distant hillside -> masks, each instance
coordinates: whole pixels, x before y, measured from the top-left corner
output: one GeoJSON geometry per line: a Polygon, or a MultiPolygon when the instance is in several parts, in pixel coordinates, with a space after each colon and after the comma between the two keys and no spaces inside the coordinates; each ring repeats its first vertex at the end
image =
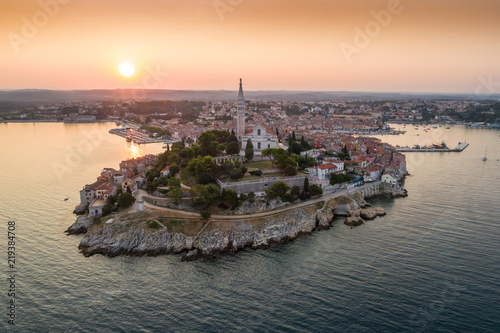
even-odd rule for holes
{"type": "MultiPolygon", "coordinates": [[[[0,91],[0,104],[23,105],[79,101],[139,100],[236,100],[237,91],[221,90],[141,90],[127,89],[105,90],[72,90],[68,91],[54,90],[22,90],[0,91]]],[[[337,92],[293,91],[245,91],[245,98],[249,100],[281,100],[301,102],[340,99],[406,100],[418,98],[427,99],[478,99],[472,94],[442,94],[420,93],[386,93],[364,92],[337,92]]],[[[500,100],[500,94],[488,96],[490,100],[500,100]]]]}

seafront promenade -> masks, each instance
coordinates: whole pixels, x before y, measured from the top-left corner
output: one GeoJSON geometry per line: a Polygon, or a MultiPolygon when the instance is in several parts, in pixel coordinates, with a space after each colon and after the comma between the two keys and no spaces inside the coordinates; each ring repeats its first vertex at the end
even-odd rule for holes
{"type": "MultiPolygon", "coordinates": [[[[357,192],[361,192],[364,190],[372,190],[380,186],[381,181],[367,183],[361,186],[348,189],[344,189],[326,194],[306,201],[295,204],[291,204],[272,210],[257,213],[247,214],[223,215],[212,215],[210,220],[222,221],[235,220],[246,220],[252,218],[259,218],[277,214],[315,204],[321,201],[325,201],[326,202],[336,197],[344,195],[353,195],[357,192]]],[[[191,219],[200,217],[200,213],[191,212],[154,205],[144,201],[144,207],[161,211],[166,211],[176,215],[174,217],[191,219]]],[[[154,201],[156,197],[152,197],[145,190],[138,190],[135,204],[126,211],[130,213],[139,211],[137,202],[141,198],[146,197],[154,201]]]]}

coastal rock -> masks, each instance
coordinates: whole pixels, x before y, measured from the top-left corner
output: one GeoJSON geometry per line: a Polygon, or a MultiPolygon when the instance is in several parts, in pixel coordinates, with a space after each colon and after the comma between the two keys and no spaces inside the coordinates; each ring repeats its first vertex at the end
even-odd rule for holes
{"type": "Polygon", "coordinates": [[[346,205],[339,205],[335,211],[335,215],[341,217],[346,217],[350,216],[350,213],[348,211],[348,206],[346,205]]]}
{"type": "MultiPolygon", "coordinates": [[[[108,256],[127,255],[138,256],[147,255],[152,256],[164,254],[177,254],[184,253],[181,259],[187,261],[199,258],[212,258],[222,253],[239,251],[245,248],[264,248],[289,241],[318,229],[328,229],[336,216],[346,216],[344,223],[351,226],[357,226],[363,224],[362,216],[368,217],[385,215],[385,211],[379,207],[369,208],[363,198],[347,195],[342,197],[329,200],[323,203],[321,208],[316,204],[257,218],[249,219],[222,220],[198,221],[204,225],[199,227],[194,221],[195,225],[184,229],[178,224],[174,230],[168,223],[168,219],[159,212],[147,212],[118,214],[113,224],[107,224],[102,221],[88,227],[88,231],[81,241],[79,247],[84,255],[102,254],[108,256]],[[150,221],[160,221],[161,228],[150,228],[150,221]]],[[[383,194],[380,189],[370,191],[371,196],[377,192],[383,194]]],[[[267,206],[267,202],[262,202],[262,206],[267,206]]],[[[269,205],[280,205],[276,202],[269,205]]]]}
{"type": "Polygon", "coordinates": [[[192,261],[197,259],[199,255],[198,251],[199,250],[195,249],[190,251],[189,252],[181,257],[181,260],[184,261],[192,261]]]}
{"type": "Polygon", "coordinates": [[[394,198],[398,198],[407,197],[408,195],[407,191],[406,189],[398,190],[394,189],[396,190],[392,190],[391,195],[394,198]]]}
{"type": "Polygon", "coordinates": [[[363,219],[359,217],[355,216],[350,216],[352,217],[347,217],[343,223],[349,226],[358,226],[364,223],[363,219]]]}
{"type": "Polygon", "coordinates": [[[378,216],[384,216],[386,215],[386,211],[381,207],[376,207],[374,208],[377,215],[378,216]]]}
{"type": "Polygon", "coordinates": [[[85,256],[90,256],[94,254],[102,254],[112,257],[123,254],[139,256],[146,255],[155,255],[171,253],[179,253],[188,250],[186,246],[186,236],[179,233],[168,233],[166,228],[161,230],[149,231],[138,225],[132,225],[129,223],[118,223],[110,225],[98,226],[89,229],[80,243],[79,248],[85,256]]]}
{"type": "Polygon", "coordinates": [[[86,216],[79,216],[74,224],[69,227],[65,232],[69,235],[76,234],[86,233],[88,229],[93,223],[92,219],[85,215],[86,216]]]}
{"type": "Polygon", "coordinates": [[[357,210],[348,210],[348,213],[350,217],[359,217],[360,215],[361,210],[359,209],[355,209],[357,210]]]}
{"type": "Polygon", "coordinates": [[[318,215],[316,218],[316,228],[322,230],[328,229],[330,228],[333,216],[318,215]]]}
{"type": "Polygon", "coordinates": [[[386,213],[384,209],[380,207],[377,207],[373,208],[361,209],[360,214],[361,217],[366,220],[372,220],[376,218],[378,216],[382,216],[386,215],[386,213]]]}

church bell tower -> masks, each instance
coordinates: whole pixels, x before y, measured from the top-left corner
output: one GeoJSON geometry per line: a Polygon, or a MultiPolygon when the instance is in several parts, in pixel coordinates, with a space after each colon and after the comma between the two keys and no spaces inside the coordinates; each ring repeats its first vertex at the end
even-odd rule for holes
{"type": "Polygon", "coordinates": [[[242,138],[245,133],[245,103],[242,86],[242,80],[240,77],[240,82],[239,89],[237,105],[237,137],[239,141],[242,141],[242,138]]]}

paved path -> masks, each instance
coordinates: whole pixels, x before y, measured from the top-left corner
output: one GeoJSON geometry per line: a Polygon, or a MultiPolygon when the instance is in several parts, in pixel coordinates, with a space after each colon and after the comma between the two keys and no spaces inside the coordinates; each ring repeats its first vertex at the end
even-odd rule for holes
{"type": "MultiPolygon", "coordinates": [[[[273,210],[250,214],[226,215],[212,215],[210,219],[217,220],[243,220],[251,218],[258,218],[277,214],[304,207],[309,206],[321,201],[325,201],[325,203],[331,199],[343,195],[350,194],[360,189],[379,183],[380,182],[373,182],[351,189],[346,189],[323,195],[317,198],[296,204],[292,204],[273,210]]],[[[200,218],[200,214],[153,205],[145,202],[145,207],[157,210],[169,212],[177,216],[175,217],[200,218]]],[[[148,196],[154,199],[155,197],[150,196],[145,190],[138,190],[136,197],[136,202],[144,196],[148,196]]],[[[137,210],[133,210],[130,212],[138,211],[138,204],[137,206],[137,210]]],[[[135,203],[132,207],[136,206],[135,203]]]]}

